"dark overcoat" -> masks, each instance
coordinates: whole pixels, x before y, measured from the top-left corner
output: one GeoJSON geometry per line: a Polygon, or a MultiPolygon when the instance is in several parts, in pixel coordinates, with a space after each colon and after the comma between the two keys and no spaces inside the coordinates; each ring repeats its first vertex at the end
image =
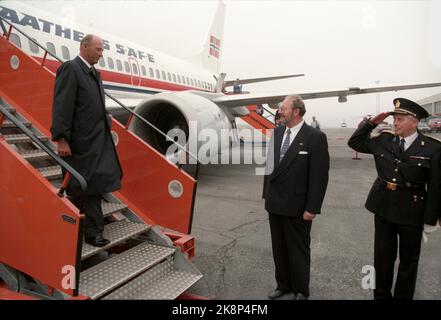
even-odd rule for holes
{"type": "MultiPolygon", "coordinates": [[[[80,58],[76,58],[64,63],[57,69],[53,102],[53,109],[51,133],[53,142],[65,137],[69,143],[73,155],[64,159],[83,176],[88,184],[88,194],[99,194],[111,192],[121,188],[122,171],[111,134],[111,120],[105,109],[105,98],[100,75],[97,71],[96,77],[92,71],[80,58]]],[[[74,196],[78,194],[78,184],[75,179],[71,179],[67,189],[68,193],[74,196]]]]}

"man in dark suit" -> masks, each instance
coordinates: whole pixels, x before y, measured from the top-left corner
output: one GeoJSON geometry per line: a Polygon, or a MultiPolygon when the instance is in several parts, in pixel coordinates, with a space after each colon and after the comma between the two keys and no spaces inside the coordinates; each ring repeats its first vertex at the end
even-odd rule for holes
{"type": "Polygon", "coordinates": [[[375,215],[374,265],[376,273],[376,287],[374,291],[374,299],[412,299],[415,291],[423,225],[435,225],[440,217],[441,211],[441,170],[440,166],[441,148],[441,143],[418,132],[417,126],[420,119],[428,117],[427,111],[413,101],[398,97],[394,102],[395,108],[393,112],[382,113],[364,122],[354,133],[348,142],[349,146],[359,152],[373,154],[378,175],[371,189],[366,202],[365,207],[375,215]],[[375,137],[371,137],[371,131],[389,115],[393,115],[395,132],[385,131],[375,137]],[[391,291],[392,287],[395,261],[397,257],[397,248],[399,248],[399,267],[393,297],[391,291]]]}
{"type": "MultiPolygon", "coordinates": [[[[105,98],[100,75],[93,66],[102,57],[103,47],[103,40],[93,35],[86,35],[80,43],[80,55],[73,60],[63,63],[57,70],[54,92],[52,126],[51,130],[52,140],[56,141],[58,154],[66,159],[66,161],[86,179],[88,186],[88,192],[86,208],[85,237],[86,242],[95,246],[104,246],[111,242],[103,237],[104,223],[101,206],[102,194],[111,192],[120,189],[121,185],[122,172],[111,134],[111,120],[105,109],[105,98]]],[[[66,190],[75,205],[79,206],[79,185],[75,179],[71,179],[66,190]]]]}
{"type": "Polygon", "coordinates": [[[304,122],[303,117],[306,111],[303,101],[297,96],[287,96],[279,109],[280,118],[283,124],[274,130],[267,159],[267,171],[265,177],[263,195],[265,199],[265,208],[268,212],[271,233],[273,256],[275,264],[275,276],[278,287],[268,294],[270,299],[275,299],[286,293],[294,293],[294,299],[308,299],[309,295],[310,265],[310,233],[312,222],[316,215],[320,213],[328,182],[329,156],[326,134],[309,126],[304,122]]]}

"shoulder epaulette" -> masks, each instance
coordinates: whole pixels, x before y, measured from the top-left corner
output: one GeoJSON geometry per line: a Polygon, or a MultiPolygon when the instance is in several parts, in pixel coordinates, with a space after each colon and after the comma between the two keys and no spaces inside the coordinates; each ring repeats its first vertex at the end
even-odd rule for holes
{"type": "Polygon", "coordinates": [[[389,134],[395,135],[395,133],[391,130],[383,130],[380,134],[386,133],[389,134]]]}

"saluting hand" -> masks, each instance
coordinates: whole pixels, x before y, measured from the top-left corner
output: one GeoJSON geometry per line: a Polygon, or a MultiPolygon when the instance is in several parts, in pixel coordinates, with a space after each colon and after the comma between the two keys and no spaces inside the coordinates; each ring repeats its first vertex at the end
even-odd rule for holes
{"type": "Polygon", "coordinates": [[[381,122],[389,116],[389,113],[387,112],[383,112],[370,119],[368,120],[371,122],[376,125],[380,124],[381,122]]]}
{"type": "Polygon", "coordinates": [[[316,214],[313,214],[307,211],[304,211],[303,218],[306,221],[311,221],[315,218],[316,214]]]}
{"type": "Polygon", "coordinates": [[[69,143],[64,139],[62,139],[57,142],[57,152],[60,157],[66,157],[71,156],[71,151],[69,143]]]}

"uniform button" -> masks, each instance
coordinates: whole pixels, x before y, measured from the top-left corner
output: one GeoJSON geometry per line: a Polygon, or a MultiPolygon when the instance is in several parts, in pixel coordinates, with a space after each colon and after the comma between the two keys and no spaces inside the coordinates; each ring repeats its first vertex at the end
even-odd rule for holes
{"type": "Polygon", "coordinates": [[[395,173],[396,172],[400,171],[398,169],[394,169],[395,173]]]}
{"type": "Polygon", "coordinates": [[[396,182],[396,178],[393,178],[392,181],[395,182],[396,182]]]}
{"type": "Polygon", "coordinates": [[[421,163],[418,163],[418,166],[421,166],[421,163]]]}

